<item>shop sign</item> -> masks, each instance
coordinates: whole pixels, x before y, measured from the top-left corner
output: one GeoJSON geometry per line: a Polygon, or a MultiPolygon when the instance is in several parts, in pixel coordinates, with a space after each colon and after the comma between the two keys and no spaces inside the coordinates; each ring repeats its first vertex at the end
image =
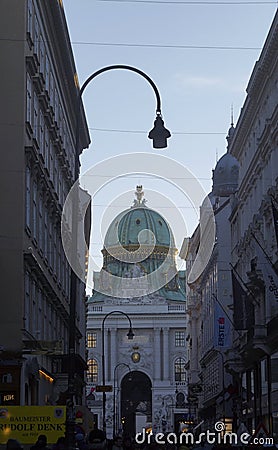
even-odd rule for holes
{"type": "Polygon", "coordinates": [[[66,411],[66,406],[14,406],[2,405],[0,408],[0,444],[5,444],[9,438],[18,440],[22,444],[30,444],[35,443],[39,435],[42,434],[46,435],[48,443],[55,443],[60,436],[64,436],[65,431],[66,411]]]}

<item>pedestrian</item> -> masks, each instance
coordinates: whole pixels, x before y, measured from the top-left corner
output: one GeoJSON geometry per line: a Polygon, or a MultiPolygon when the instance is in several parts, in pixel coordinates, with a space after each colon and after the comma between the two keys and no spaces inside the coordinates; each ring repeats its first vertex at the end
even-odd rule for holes
{"type": "Polygon", "coordinates": [[[126,436],[123,441],[123,449],[126,450],[133,450],[132,439],[128,436],[126,436]]]}
{"type": "Polygon", "coordinates": [[[90,432],[88,436],[88,442],[89,450],[106,450],[106,440],[105,433],[101,430],[96,427],[91,431],[90,432]]]}
{"type": "Polygon", "coordinates": [[[53,444],[52,450],[66,450],[67,448],[66,442],[66,438],[64,436],[60,436],[62,437],[59,437],[54,445],[53,444]]]}
{"type": "Polygon", "coordinates": [[[89,450],[89,447],[87,443],[86,445],[85,438],[85,437],[83,433],[77,433],[75,437],[76,443],[76,445],[79,450],[89,450]]]}
{"type": "Polygon", "coordinates": [[[18,441],[14,439],[8,439],[7,443],[6,444],[6,450],[23,450],[23,448],[19,442],[20,441],[18,441]]]}
{"type": "Polygon", "coordinates": [[[39,436],[36,442],[30,449],[31,450],[49,450],[48,446],[47,445],[47,439],[46,435],[39,435],[39,436]]]}
{"type": "Polygon", "coordinates": [[[123,444],[122,437],[120,436],[116,436],[114,440],[113,447],[112,445],[112,450],[123,450],[123,444]]]}
{"type": "Polygon", "coordinates": [[[190,449],[186,444],[182,443],[179,448],[179,450],[190,450],[190,449]]]}

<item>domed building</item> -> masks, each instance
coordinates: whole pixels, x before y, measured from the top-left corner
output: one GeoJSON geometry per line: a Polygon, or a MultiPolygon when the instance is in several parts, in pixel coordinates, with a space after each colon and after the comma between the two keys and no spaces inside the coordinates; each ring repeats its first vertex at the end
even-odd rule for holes
{"type": "Polygon", "coordinates": [[[212,192],[214,196],[225,197],[229,197],[230,195],[235,193],[238,187],[239,164],[235,157],[229,153],[225,153],[220,159],[217,163],[216,167],[213,171],[213,185],[212,192]]]}
{"type": "MultiPolygon", "coordinates": [[[[204,200],[200,210],[200,217],[205,216],[206,210],[213,211],[213,220],[198,225],[193,234],[189,239],[186,261],[188,288],[187,292],[188,332],[191,344],[190,348],[188,369],[189,393],[194,386],[199,385],[202,392],[196,399],[196,411],[195,416],[200,424],[202,431],[213,428],[216,421],[224,421],[227,433],[232,431],[233,413],[233,401],[232,396],[227,395],[227,388],[232,385],[232,376],[226,369],[227,361],[234,356],[229,356],[233,337],[232,333],[233,313],[231,308],[233,299],[233,280],[230,262],[231,248],[231,236],[230,221],[234,205],[234,195],[238,188],[239,164],[235,157],[228,152],[234,129],[232,124],[227,137],[228,145],[227,151],[216,164],[212,178],[213,185],[212,190],[204,200]],[[208,236],[214,228],[214,243],[212,251],[204,265],[199,255],[199,249],[203,248],[202,242],[208,242],[208,236]],[[214,227],[210,224],[214,221],[214,227]]],[[[236,310],[234,314],[239,314],[236,310]]]]}
{"type": "Polygon", "coordinates": [[[231,126],[229,129],[228,134],[226,138],[227,142],[227,151],[220,159],[217,163],[215,168],[213,171],[213,184],[212,191],[211,195],[215,197],[228,197],[236,192],[238,188],[239,168],[239,163],[237,159],[229,152],[230,145],[235,131],[232,120],[231,126]]]}
{"type": "Polygon", "coordinates": [[[186,407],[187,389],[186,365],[187,361],[186,334],[186,323],[185,272],[177,272],[176,263],[177,251],[172,231],[166,220],[156,211],[147,207],[142,186],[137,186],[136,199],[132,207],[122,212],[113,220],[108,229],[104,241],[102,270],[94,276],[94,292],[88,303],[87,330],[88,356],[88,404],[94,414],[100,428],[104,427],[109,438],[121,432],[134,436],[144,428],[151,428],[153,432],[179,431],[181,422],[188,420],[189,411],[186,407]],[[99,393],[100,385],[112,385],[112,391],[105,394],[99,393]]]}

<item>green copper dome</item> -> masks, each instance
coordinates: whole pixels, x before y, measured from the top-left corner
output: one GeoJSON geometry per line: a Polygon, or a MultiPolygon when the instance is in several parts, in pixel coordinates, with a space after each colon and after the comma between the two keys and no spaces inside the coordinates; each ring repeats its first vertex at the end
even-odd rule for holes
{"type": "Polygon", "coordinates": [[[134,204],[131,208],[120,213],[109,226],[104,242],[104,248],[108,249],[112,247],[120,246],[127,247],[135,247],[140,245],[151,245],[157,247],[166,247],[175,248],[175,244],[173,234],[166,220],[157,212],[147,207],[144,201],[136,200],[134,204]]]}
{"type": "Polygon", "coordinates": [[[94,301],[103,301],[107,295],[120,298],[139,298],[147,297],[153,293],[170,301],[185,300],[184,294],[180,288],[176,262],[177,250],[175,246],[174,237],[170,227],[166,220],[157,212],[147,207],[142,186],[136,186],[136,199],[132,207],[118,214],[109,227],[106,234],[102,251],[103,257],[103,266],[101,271],[94,279],[94,301]]]}

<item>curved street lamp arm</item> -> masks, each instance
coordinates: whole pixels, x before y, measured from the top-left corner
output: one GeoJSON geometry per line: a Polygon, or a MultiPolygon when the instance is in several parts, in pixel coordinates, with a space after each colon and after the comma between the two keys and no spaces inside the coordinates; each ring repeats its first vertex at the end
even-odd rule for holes
{"type": "Polygon", "coordinates": [[[104,325],[105,321],[110,315],[115,314],[121,314],[125,316],[129,321],[130,328],[132,328],[132,325],[130,317],[124,312],[122,311],[112,311],[108,313],[107,313],[103,319],[102,322],[102,328],[104,328],[104,325]]]}
{"type": "Polygon", "coordinates": [[[81,97],[84,91],[87,86],[94,78],[103,73],[110,70],[121,69],[129,70],[134,72],[144,77],[149,83],[152,87],[155,93],[157,103],[156,112],[159,116],[161,113],[161,101],[159,92],[155,84],[151,78],[146,74],[142,71],[132,66],[126,65],[110,65],[112,66],[107,66],[100,69],[92,74],[87,78],[83,84],[80,89],[80,97],[81,97]]]}
{"type": "Polygon", "coordinates": [[[131,371],[130,366],[128,364],[124,363],[119,363],[115,366],[114,371],[114,379],[115,377],[115,373],[117,368],[122,365],[128,368],[129,370],[130,371],[131,371]]]}

